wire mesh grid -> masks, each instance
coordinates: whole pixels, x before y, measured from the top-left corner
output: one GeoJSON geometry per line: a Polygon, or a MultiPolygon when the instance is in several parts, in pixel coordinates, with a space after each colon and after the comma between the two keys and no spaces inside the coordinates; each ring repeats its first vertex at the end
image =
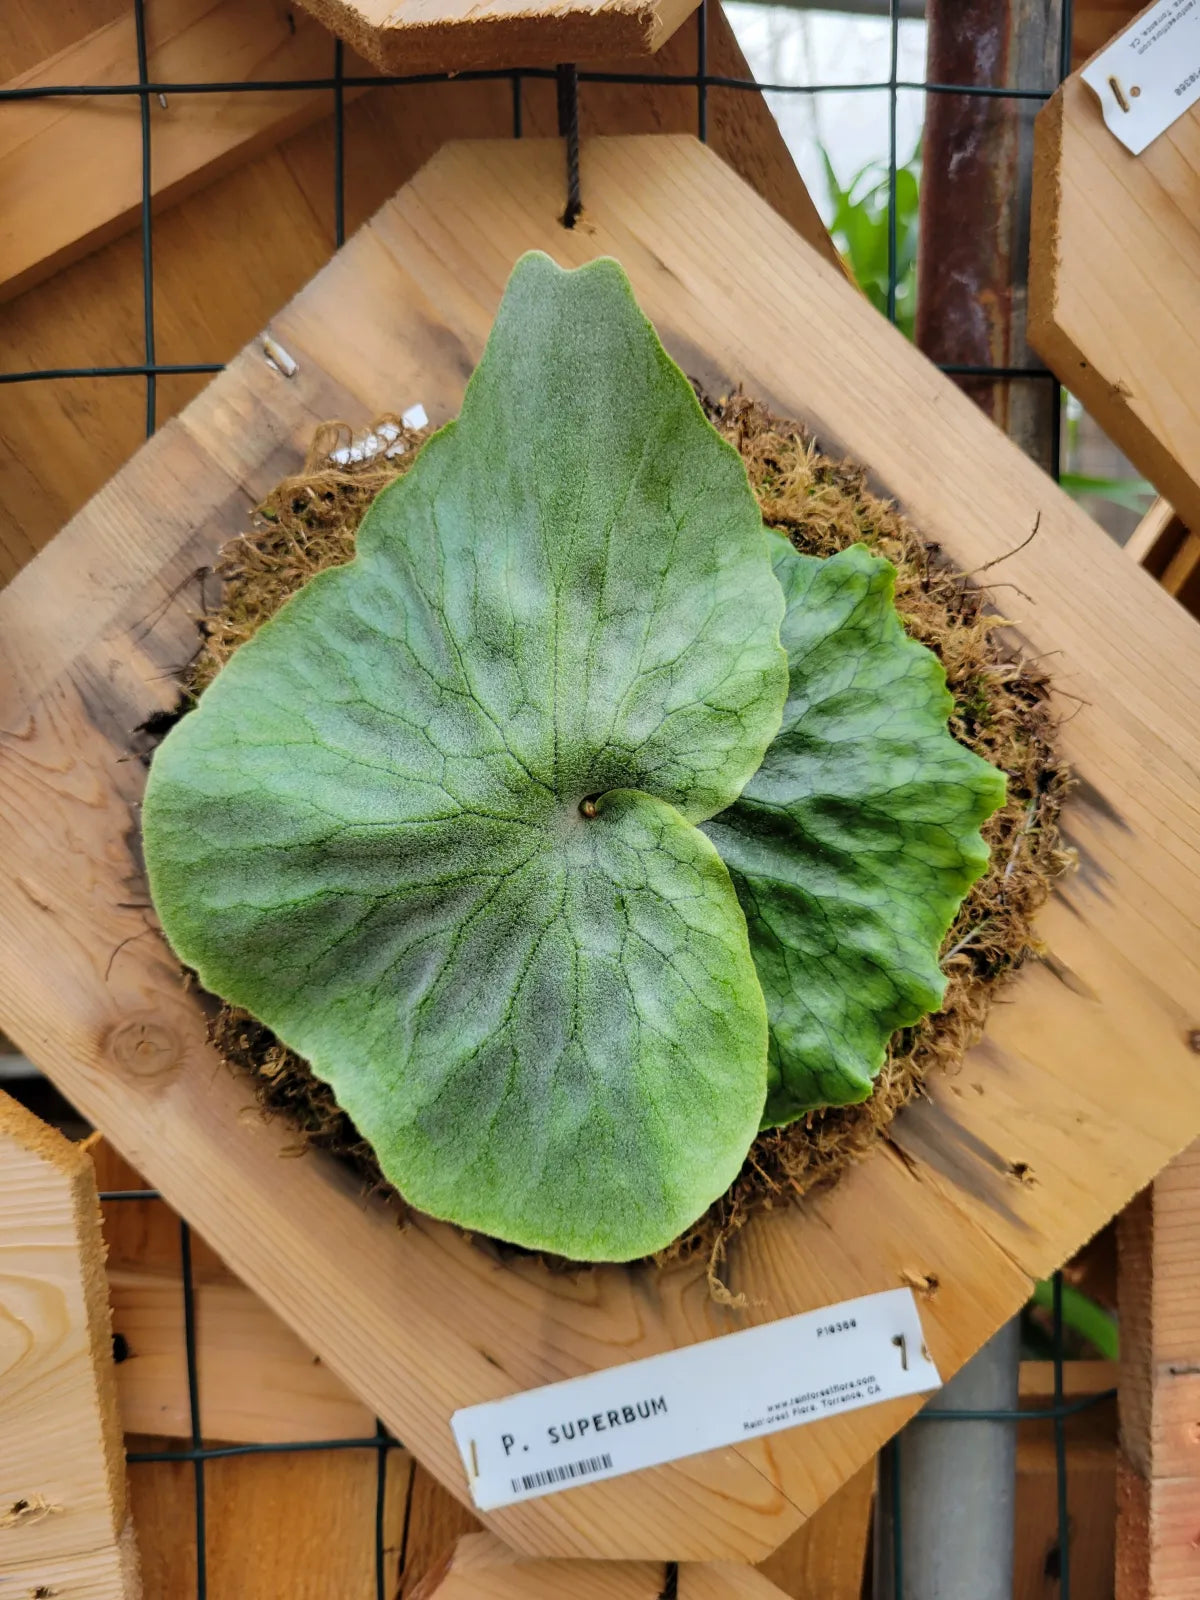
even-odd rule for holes
{"type": "MultiPolygon", "coordinates": [[[[550,80],[556,84],[559,128],[565,147],[563,226],[574,225],[582,204],[579,152],[579,101],[589,83],[693,87],[696,94],[696,130],[701,142],[707,140],[709,89],[807,96],[873,92],[888,95],[887,314],[896,322],[898,274],[897,107],[901,92],[1043,102],[1049,91],[902,79],[899,74],[900,3],[888,0],[889,73],[876,82],[776,82],[709,74],[707,59],[708,0],[701,0],[697,15],[697,67],[694,74],[591,72],[567,63],[556,68],[518,68],[407,75],[361,76],[345,73],[342,42],[332,44],[332,69],[328,78],[164,83],[150,78],[146,20],[148,0],[131,0],[136,31],[137,83],[92,85],[68,84],[0,89],[0,102],[37,98],[136,96],[141,112],[141,195],[140,214],[144,361],[128,365],[59,367],[0,373],[0,385],[78,378],[144,377],[146,437],[157,427],[157,380],[160,376],[218,373],[224,362],[158,363],[155,334],[151,100],[171,94],[329,90],[334,116],[333,208],[335,244],[345,242],[346,89],[362,86],[376,89],[452,81],[507,80],[511,85],[511,129],[514,139],[523,134],[522,85],[529,80],[550,80]]],[[[377,1461],[373,1538],[376,1600],[393,1600],[400,1572],[389,1573],[385,1543],[385,1513],[388,1453],[401,1444],[379,1421],[369,1437],[206,1446],[198,1370],[195,1284],[189,1225],[179,1222],[189,1430],[189,1443],[178,1449],[129,1452],[130,1463],[192,1463],[194,1474],[196,1600],[226,1600],[210,1593],[206,1555],[205,1463],[220,1458],[322,1451],[372,1451],[377,1461]]],[[[1057,1571],[1060,1600],[1071,1600],[1066,1424],[1074,1415],[1114,1397],[1113,1389],[1068,1402],[1064,1393],[1064,1333],[1062,1275],[1054,1275],[1052,1305],[1053,1397],[1051,1406],[1017,1411],[943,1410],[931,1405],[918,1416],[919,1423],[990,1421],[1053,1426],[1057,1493],[1057,1571]]],[[[890,1564],[895,1600],[904,1600],[900,1498],[902,1439],[891,1442],[892,1549],[875,1552],[875,1561],[890,1564]]],[[[1056,377],[1042,366],[940,363],[949,376],[1052,384],[1061,399],[1056,377]]],[[[1062,0],[1058,78],[1071,70],[1072,0],[1062,0]]],[[[105,1202],[160,1200],[158,1192],[149,1188],[101,1191],[105,1202]]],[[[1061,450],[1061,405],[1053,406],[1051,462],[1057,476],[1061,450]]],[[[669,1566],[663,1595],[673,1591],[676,1576],[669,1566]]]]}

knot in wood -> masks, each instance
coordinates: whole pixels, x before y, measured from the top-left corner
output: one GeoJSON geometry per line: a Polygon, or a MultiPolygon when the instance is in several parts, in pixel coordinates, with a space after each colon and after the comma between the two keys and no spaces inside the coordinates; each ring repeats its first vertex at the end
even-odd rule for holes
{"type": "Polygon", "coordinates": [[[103,1043],[105,1053],[117,1067],[134,1078],[145,1081],[160,1081],[174,1074],[182,1064],[183,1054],[180,1040],[172,1029],[153,1016],[137,1015],[122,1020],[109,1031],[103,1043]]]}

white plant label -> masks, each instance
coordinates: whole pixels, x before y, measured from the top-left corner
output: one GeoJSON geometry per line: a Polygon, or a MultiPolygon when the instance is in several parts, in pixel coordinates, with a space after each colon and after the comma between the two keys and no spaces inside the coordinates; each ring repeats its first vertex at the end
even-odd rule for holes
{"type": "Polygon", "coordinates": [[[902,1396],[927,1392],[940,1386],[939,1373],[925,1350],[918,1307],[910,1288],[871,1295],[457,1411],[450,1420],[477,1508],[486,1511],[589,1482],[621,1475],[902,1396]]]}
{"type": "Polygon", "coordinates": [[[1142,15],[1082,69],[1082,77],[1100,98],[1104,122],[1122,144],[1134,154],[1140,154],[1200,98],[1200,0],[1161,0],[1142,15]]]}

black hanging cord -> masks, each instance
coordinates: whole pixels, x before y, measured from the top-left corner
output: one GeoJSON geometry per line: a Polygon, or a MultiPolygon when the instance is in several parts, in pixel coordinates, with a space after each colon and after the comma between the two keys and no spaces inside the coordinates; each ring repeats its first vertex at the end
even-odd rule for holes
{"type": "Polygon", "coordinates": [[[579,130],[578,69],[574,63],[559,64],[556,70],[558,126],[559,135],[566,140],[567,202],[560,221],[565,228],[573,228],[582,210],[580,179],[580,145],[579,130]]]}

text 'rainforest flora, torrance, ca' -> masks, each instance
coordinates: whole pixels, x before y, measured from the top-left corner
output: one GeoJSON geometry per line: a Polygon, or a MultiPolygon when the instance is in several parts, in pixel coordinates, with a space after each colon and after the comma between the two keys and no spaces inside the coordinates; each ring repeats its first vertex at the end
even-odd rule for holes
{"type": "Polygon", "coordinates": [[[316,575],[236,653],[154,756],[143,812],[149,885],[169,942],[209,990],[252,1013],[326,1079],[402,1195],[423,1211],[511,1242],[581,1260],[629,1260],[668,1245],[733,1181],[759,1128],[867,1095],[891,1035],[940,1003],[939,947],[959,902],[987,862],[978,827],[1004,798],[1004,776],[949,735],[950,698],[936,657],[906,636],[892,602],[893,569],[859,545],[818,561],[765,530],[741,460],[717,435],[609,259],[567,273],[536,253],[518,262],[458,418],[428,441],[410,472],[380,493],[360,527],[354,561],[316,575]]]}

